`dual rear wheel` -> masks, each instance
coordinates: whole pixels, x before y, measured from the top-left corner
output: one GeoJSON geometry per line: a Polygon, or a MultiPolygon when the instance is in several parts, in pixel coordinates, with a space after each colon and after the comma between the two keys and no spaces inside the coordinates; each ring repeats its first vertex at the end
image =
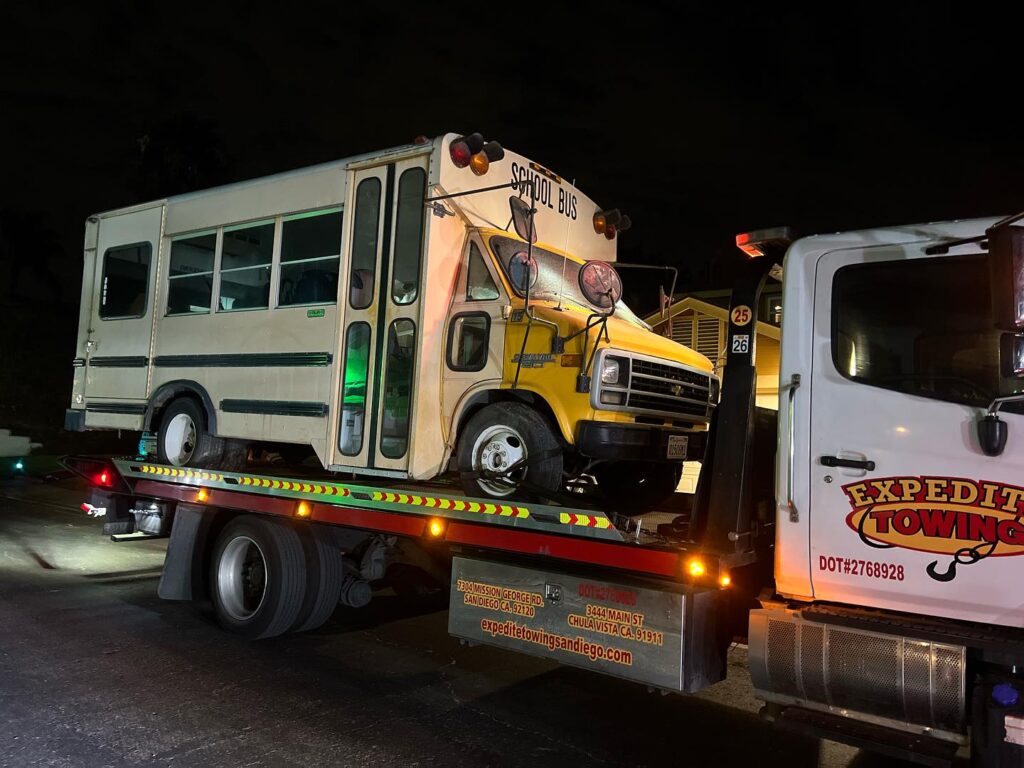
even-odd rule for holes
{"type": "Polygon", "coordinates": [[[338,605],[343,582],[342,554],[325,532],[309,527],[299,529],[288,521],[253,515],[240,515],[227,524],[217,540],[211,560],[210,589],[214,613],[221,626],[234,633],[253,639],[273,637],[287,632],[312,630],[326,622],[338,605]]]}

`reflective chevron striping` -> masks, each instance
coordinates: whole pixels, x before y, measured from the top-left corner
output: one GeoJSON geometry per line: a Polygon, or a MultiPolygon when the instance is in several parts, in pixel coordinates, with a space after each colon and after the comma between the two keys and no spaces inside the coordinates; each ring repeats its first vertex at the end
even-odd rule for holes
{"type": "Polygon", "coordinates": [[[563,524],[604,529],[613,527],[610,519],[604,516],[587,515],[578,513],[571,513],[561,512],[559,515],[559,521],[563,524]]]}

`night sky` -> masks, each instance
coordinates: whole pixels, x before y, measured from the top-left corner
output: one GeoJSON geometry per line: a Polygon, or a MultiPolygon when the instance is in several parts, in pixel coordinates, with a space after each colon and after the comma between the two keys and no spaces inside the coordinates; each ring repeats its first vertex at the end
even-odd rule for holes
{"type": "MultiPolygon", "coordinates": [[[[674,264],[681,269],[681,290],[727,286],[733,234],[745,229],[788,223],[802,233],[1010,212],[1024,208],[1019,110],[1024,29],[1016,20],[974,4],[808,6],[765,4],[744,6],[592,3],[565,10],[534,3],[416,5],[413,12],[386,3],[283,4],[262,12],[241,1],[193,8],[182,3],[80,3],[58,11],[8,2],[0,10],[0,132],[3,166],[0,188],[0,296],[29,313],[42,302],[77,311],[83,220],[88,214],[169,194],[244,179],[408,142],[418,135],[478,131],[572,179],[601,206],[622,208],[634,223],[619,245],[622,260],[674,264]]],[[[70,361],[75,328],[61,325],[46,331],[70,361]]]]}

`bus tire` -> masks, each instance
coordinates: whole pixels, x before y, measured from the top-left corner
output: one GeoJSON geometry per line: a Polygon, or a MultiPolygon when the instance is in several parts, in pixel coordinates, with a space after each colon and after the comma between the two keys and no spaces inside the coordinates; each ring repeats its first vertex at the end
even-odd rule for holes
{"type": "Polygon", "coordinates": [[[292,628],[303,605],[307,582],[306,558],[299,533],[288,523],[252,515],[243,515],[231,520],[218,537],[211,563],[211,596],[215,615],[219,624],[232,633],[252,639],[270,638],[285,633],[292,628]]]}
{"type": "Polygon", "coordinates": [[[682,465],[677,462],[654,462],[622,461],[618,462],[608,462],[595,466],[592,471],[597,481],[600,494],[609,509],[624,515],[635,515],[650,511],[674,493],[681,477],[682,465]]]}
{"type": "Polygon", "coordinates": [[[223,443],[223,450],[221,458],[216,468],[230,472],[240,472],[244,470],[247,464],[248,456],[249,444],[245,441],[234,439],[221,439],[223,443]]]}
{"type": "Polygon", "coordinates": [[[160,463],[174,466],[191,467],[217,468],[223,456],[224,441],[208,433],[206,415],[201,405],[192,397],[179,397],[171,402],[163,413],[157,435],[157,452],[160,463]]]}
{"type": "Polygon", "coordinates": [[[525,480],[532,486],[552,492],[560,492],[563,482],[563,454],[559,441],[546,418],[526,404],[514,402],[498,402],[485,406],[474,414],[465,425],[459,439],[457,457],[461,483],[468,496],[529,500],[545,497],[542,492],[519,491],[517,485],[504,480],[488,479],[478,474],[485,468],[499,472],[524,458],[528,465],[510,475],[513,480],[525,480]]]}
{"type": "Polygon", "coordinates": [[[302,542],[304,547],[307,566],[307,576],[305,596],[303,604],[293,625],[293,631],[302,632],[317,629],[327,621],[338,607],[343,583],[343,554],[332,540],[330,532],[312,527],[317,524],[310,524],[302,533],[302,542]]]}

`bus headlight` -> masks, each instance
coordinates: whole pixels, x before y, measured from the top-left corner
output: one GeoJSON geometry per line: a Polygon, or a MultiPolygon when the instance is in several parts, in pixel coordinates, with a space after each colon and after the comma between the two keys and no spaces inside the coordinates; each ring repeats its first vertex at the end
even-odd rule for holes
{"type": "Polygon", "coordinates": [[[602,361],[600,377],[602,384],[611,385],[619,385],[624,386],[628,380],[628,360],[624,358],[611,356],[605,356],[602,361]]]}

